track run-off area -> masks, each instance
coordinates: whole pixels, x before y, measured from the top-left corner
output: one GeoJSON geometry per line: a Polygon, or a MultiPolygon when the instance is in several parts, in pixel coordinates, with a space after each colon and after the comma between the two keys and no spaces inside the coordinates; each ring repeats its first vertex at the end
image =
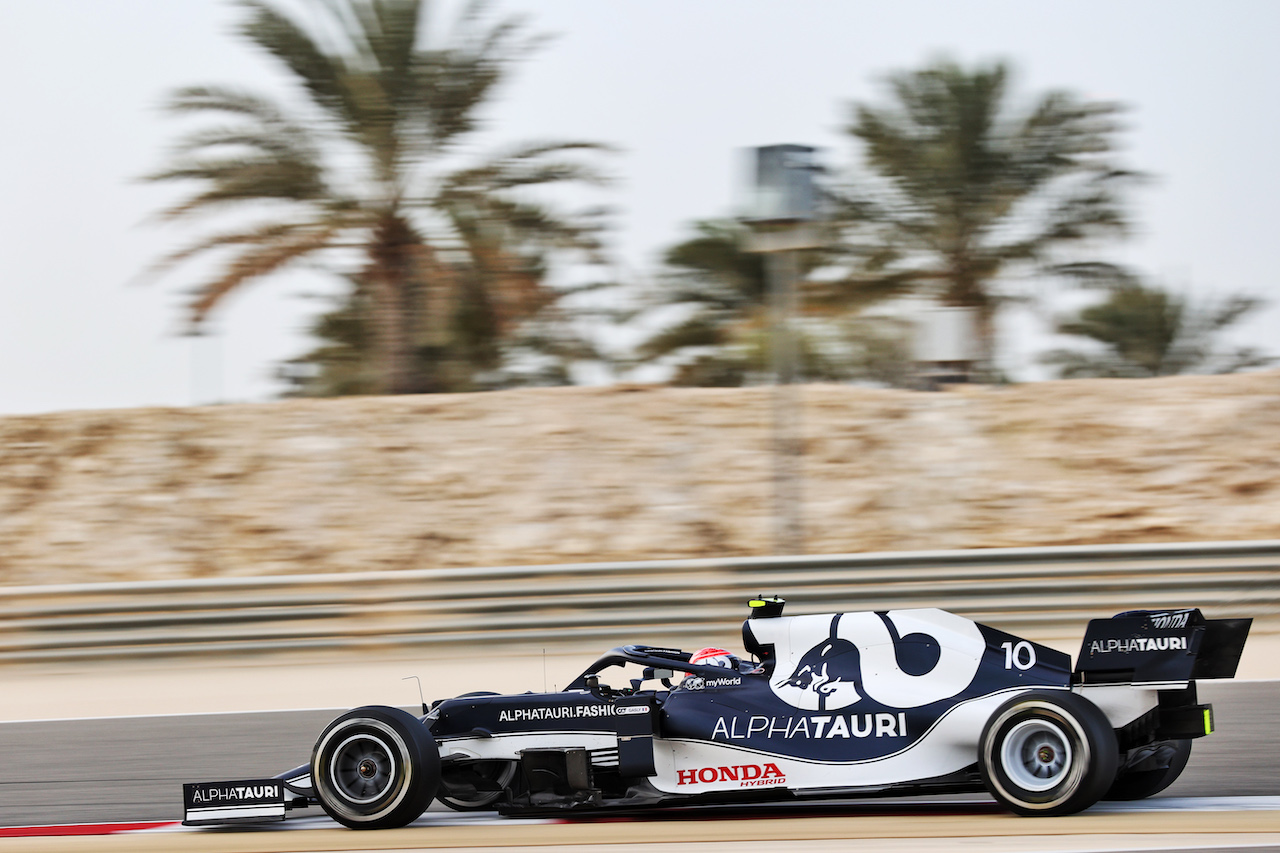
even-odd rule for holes
{"type": "Polygon", "coordinates": [[[1184,775],[1163,795],[1141,803],[1101,804],[1080,815],[1063,818],[1020,818],[1002,812],[983,797],[904,801],[801,802],[769,807],[675,810],[625,817],[607,815],[564,821],[508,820],[489,813],[463,815],[434,806],[417,824],[399,831],[355,832],[339,827],[314,809],[295,813],[279,824],[193,829],[172,825],[181,818],[182,782],[270,776],[307,761],[316,737],[327,722],[351,705],[374,703],[409,705],[417,698],[417,685],[400,679],[421,672],[427,699],[478,689],[525,690],[566,683],[582,660],[530,659],[521,669],[468,660],[456,670],[390,662],[384,667],[174,667],[135,672],[84,669],[0,674],[5,701],[0,721],[0,851],[203,851],[232,853],[381,850],[564,850],[684,853],[690,846],[753,853],[783,849],[811,851],[1046,851],[1280,851],[1280,775],[1275,772],[1280,681],[1267,678],[1201,683],[1201,698],[1214,704],[1217,732],[1197,741],[1184,775]],[[253,702],[320,701],[306,710],[250,711],[253,702]],[[167,824],[142,831],[99,834],[128,823],[167,824]],[[36,835],[20,826],[51,827],[36,835]]]}
{"type": "Polygon", "coordinates": [[[1257,851],[1280,850],[1280,797],[1197,798],[1162,797],[1138,804],[1102,804],[1080,815],[1062,818],[1020,818],[1002,813],[984,800],[811,804],[747,810],[730,808],[680,810],[640,817],[569,820],[508,820],[489,813],[466,815],[432,810],[407,829],[354,833],[321,816],[294,818],[268,825],[192,829],[173,824],[141,829],[130,825],[11,828],[0,831],[2,850],[75,852],[80,851],[208,851],[212,853],[284,853],[288,851],[427,850],[513,851],[552,848],[579,852],[617,850],[671,853],[691,847],[754,852],[780,849],[850,851],[1044,851],[1257,851]]]}

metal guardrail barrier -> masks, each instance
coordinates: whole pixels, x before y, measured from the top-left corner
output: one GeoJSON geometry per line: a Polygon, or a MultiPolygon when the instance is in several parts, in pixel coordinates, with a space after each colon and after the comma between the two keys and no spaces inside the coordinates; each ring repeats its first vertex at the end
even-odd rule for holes
{"type": "Polygon", "coordinates": [[[662,644],[726,640],[736,634],[748,595],[778,593],[789,600],[788,613],[938,606],[1015,633],[1039,636],[1082,633],[1086,620],[1138,608],[1202,607],[1211,617],[1251,616],[1263,621],[1280,617],[1280,541],[1040,548],[538,566],[30,587],[0,589],[0,662],[320,650],[386,649],[443,644],[491,644],[598,649],[627,642],[662,644]]]}

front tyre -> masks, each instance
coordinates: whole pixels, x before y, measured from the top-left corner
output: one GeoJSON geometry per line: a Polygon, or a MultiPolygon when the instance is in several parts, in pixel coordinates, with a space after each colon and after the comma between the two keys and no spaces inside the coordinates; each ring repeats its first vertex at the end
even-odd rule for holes
{"type": "Polygon", "coordinates": [[[1117,775],[1118,749],[1115,734],[1103,712],[1080,696],[1063,691],[1035,691],[1021,694],[1000,707],[985,724],[979,743],[979,768],[985,786],[995,799],[1016,814],[1049,816],[1073,814],[1091,806],[1105,794],[1117,775]]]}
{"type": "Polygon", "coordinates": [[[418,719],[402,710],[381,706],[367,706],[349,711],[331,722],[320,735],[313,750],[311,764],[313,785],[323,808],[333,819],[352,829],[377,829],[401,827],[411,822],[423,813],[436,794],[440,777],[439,752],[432,735],[418,719]]]}

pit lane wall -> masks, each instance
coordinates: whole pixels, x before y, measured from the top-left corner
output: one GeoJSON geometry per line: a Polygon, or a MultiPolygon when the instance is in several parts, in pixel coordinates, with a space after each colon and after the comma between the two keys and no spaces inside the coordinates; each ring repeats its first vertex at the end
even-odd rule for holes
{"type": "Polygon", "coordinates": [[[745,598],[759,593],[783,595],[792,613],[939,607],[1028,638],[1080,637],[1087,621],[1131,609],[1200,607],[1209,618],[1254,617],[1254,634],[1280,633],[1280,540],[1246,542],[1033,548],[452,569],[350,574],[21,587],[0,590],[0,662],[143,658],[256,653],[362,651],[490,644],[589,651],[624,643],[675,644],[734,634],[745,613],[745,598]]]}

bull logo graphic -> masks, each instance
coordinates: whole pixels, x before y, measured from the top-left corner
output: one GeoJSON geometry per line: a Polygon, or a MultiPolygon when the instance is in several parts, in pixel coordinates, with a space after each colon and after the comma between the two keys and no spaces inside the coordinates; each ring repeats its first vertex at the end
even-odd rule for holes
{"type": "Polygon", "coordinates": [[[846,684],[847,693],[855,697],[847,705],[857,700],[855,685],[861,680],[858,649],[849,641],[834,637],[806,651],[790,676],[784,681],[783,685],[813,692],[817,697],[817,710],[826,710],[828,699],[846,684]]]}
{"type": "Polygon", "coordinates": [[[796,616],[789,624],[786,640],[796,652],[806,649],[799,657],[783,655],[788,665],[778,667],[770,684],[776,696],[793,707],[814,711],[834,711],[867,699],[885,707],[915,708],[957,693],[972,680],[986,643],[975,625],[959,616],[929,612],[927,620],[908,612],[888,613],[835,614],[830,620],[796,616]],[[953,647],[945,649],[937,637],[927,632],[946,631],[953,647]]]}
{"type": "Polygon", "coordinates": [[[832,710],[845,707],[859,701],[862,697],[858,687],[862,680],[860,654],[855,644],[837,635],[840,616],[832,619],[827,637],[810,648],[801,657],[789,675],[773,683],[774,692],[790,705],[809,710],[832,710]]]}
{"type": "Polygon", "coordinates": [[[787,617],[759,620],[752,628],[752,637],[764,647],[771,647],[774,661],[769,684],[776,698],[795,708],[812,711],[836,711],[864,700],[885,708],[907,709],[921,707],[959,695],[971,685],[988,650],[988,641],[977,624],[962,617],[933,609],[787,617]]]}

